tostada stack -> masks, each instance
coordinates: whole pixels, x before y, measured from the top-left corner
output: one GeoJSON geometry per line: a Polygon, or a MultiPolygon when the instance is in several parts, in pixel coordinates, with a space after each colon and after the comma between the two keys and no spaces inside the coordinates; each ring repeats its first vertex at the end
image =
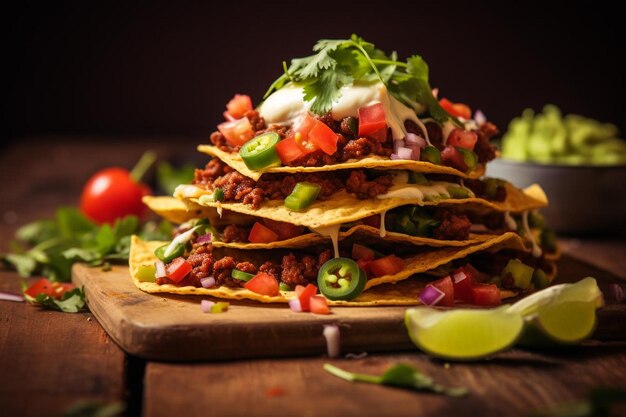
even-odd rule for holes
{"type": "Polygon", "coordinates": [[[305,291],[319,292],[326,303],[333,305],[408,305],[420,303],[449,306],[457,302],[496,306],[503,299],[547,286],[556,273],[554,263],[557,253],[553,236],[536,210],[546,206],[548,200],[538,184],[521,191],[502,179],[484,178],[485,166],[497,153],[490,140],[498,131],[479,111],[473,116],[468,106],[439,97],[429,84],[428,65],[417,54],[399,62],[396,53],[387,54],[357,36],[344,40],[320,40],[314,47],[314,55],[292,60],[255,109],[249,96],[237,95],[228,103],[224,121],[197,150],[211,157],[204,168],[196,170],[192,184],[180,184],[173,197],[145,197],[146,204],[162,217],[180,224],[171,242],[147,242],[133,238],[129,269],[138,288],[151,293],[202,294],[228,299],[249,299],[264,302],[286,302],[305,291]]]}

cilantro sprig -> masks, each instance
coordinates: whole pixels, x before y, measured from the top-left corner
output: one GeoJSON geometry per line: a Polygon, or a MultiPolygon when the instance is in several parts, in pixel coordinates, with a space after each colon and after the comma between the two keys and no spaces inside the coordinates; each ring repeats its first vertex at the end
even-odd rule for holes
{"type": "Polygon", "coordinates": [[[370,83],[381,82],[385,84],[392,95],[409,107],[416,108],[418,104],[425,105],[432,117],[442,123],[453,118],[441,107],[433,95],[429,80],[429,67],[420,55],[414,55],[408,58],[406,62],[399,61],[395,52],[388,55],[374,45],[353,34],[350,39],[323,39],[318,41],[313,48],[315,54],[307,57],[292,59],[289,66],[283,61],[284,74],[272,83],[264,97],[282,88],[289,82],[303,85],[304,100],[312,103],[310,109],[314,113],[322,115],[330,111],[333,103],[341,98],[341,88],[356,83],[370,83]]]}
{"type": "Polygon", "coordinates": [[[168,239],[170,235],[172,226],[169,222],[164,221],[160,223],[148,222],[141,225],[137,217],[129,216],[119,219],[111,226],[107,224],[97,225],[89,220],[75,207],[59,207],[53,219],[40,220],[22,226],[16,233],[16,239],[11,245],[11,253],[0,255],[0,259],[17,270],[21,276],[26,277],[38,274],[48,277],[52,281],[69,281],[71,277],[71,266],[77,262],[84,262],[93,266],[109,267],[110,263],[123,263],[128,261],[131,234],[139,234],[145,239],[153,240],[168,239]]]}

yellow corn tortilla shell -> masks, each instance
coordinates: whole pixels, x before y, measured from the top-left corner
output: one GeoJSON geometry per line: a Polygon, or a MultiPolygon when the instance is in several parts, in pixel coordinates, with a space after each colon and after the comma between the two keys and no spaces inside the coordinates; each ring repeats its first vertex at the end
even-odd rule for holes
{"type": "Polygon", "coordinates": [[[254,223],[253,217],[245,214],[224,210],[221,217],[216,208],[210,207],[205,207],[189,202],[187,204],[173,197],[167,196],[144,196],[142,199],[143,203],[152,211],[161,217],[175,224],[180,224],[198,218],[208,218],[211,224],[217,226],[222,225],[239,224],[237,225],[254,223]]]}
{"type": "MultiPolygon", "coordinates": [[[[255,293],[243,288],[234,288],[220,287],[207,289],[189,286],[181,287],[173,285],[159,285],[153,282],[142,282],[137,279],[137,270],[142,265],[151,265],[157,260],[153,251],[167,242],[155,241],[146,242],[136,236],[132,236],[129,260],[130,274],[135,285],[140,289],[149,293],[168,293],[182,295],[199,295],[238,300],[254,300],[265,303],[285,303],[296,295],[294,291],[281,291],[279,296],[270,297],[255,293]]],[[[365,291],[355,299],[350,301],[336,301],[328,300],[329,305],[358,306],[409,305],[419,304],[418,298],[419,293],[432,278],[422,276],[411,279],[405,279],[416,273],[430,269],[426,261],[421,262],[417,260],[409,258],[405,270],[412,268],[408,273],[402,272],[393,276],[375,278],[376,286],[369,285],[365,291]]],[[[454,250],[447,248],[443,250],[436,251],[442,258],[442,262],[435,256],[430,256],[429,261],[433,261],[432,269],[450,261],[488,248],[494,251],[505,247],[515,248],[519,242],[507,242],[512,237],[502,237],[494,240],[492,245],[481,244],[479,248],[456,250],[457,256],[453,255],[454,250]]],[[[501,290],[501,297],[506,298],[516,296],[516,292],[501,290]]]]}
{"type": "Polygon", "coordinates": [[[359,160],[353,159],[343,162],[335,164],[316,167],[294,167],[286,166],[272,167],[262,170],[252,171],[246,166],[241,157],[237,152],[226,152],[212,145],[200,145],[196,148],[201,152],[216,157],[242,174],[256,181],[265,173],[300,173],[323,172],[347,169],[371,169],[375,168],[384,169],[402,169],[420,172],[426,174],[430,173],[447,174],[458,176],[465,178],[480,178],[485,172],[484,164],[478,165],[473,171],[468,174],[447,166],[434,164],[422,161],[398,160],[392,160],[387,157],[375,155],[369,156],[359,160]]]}
{"type": "Polygon", "coordinates": [[[311,228],[317,228],[356,221],[401,206],[410,204],[424,206],[454,206],[475,207],[483,209],[515,213],[541,208],[547,206],[547,199],[536,199],[538,185],[531,186],[534,197],[508,183],[505,185],[507,192],[507,199],[502,202],[494,202],[479,198],[443,199],[436,201],[423,201],[416,199],[404,199],[398,198],[361,200],[352,194],[342,191],[336,193],[328,200],[315,202],[304,211],[293,211],[285,207],[283,200],[265,200],[257,210],[250,205],[241,203],[225,202],[200,202],[199,198],[185,198],[184,201],[203,206],[219,208],[236,212],[304,226],[311,228]]]}

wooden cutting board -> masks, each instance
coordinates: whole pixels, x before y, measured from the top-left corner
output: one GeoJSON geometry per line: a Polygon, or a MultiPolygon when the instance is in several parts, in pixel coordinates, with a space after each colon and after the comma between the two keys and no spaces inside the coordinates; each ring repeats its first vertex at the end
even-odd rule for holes
{"type": "MultiPolygon", "coordinates": [[[[269,305],[250,302],[232,301],[228,312],[221,314],[204,314],[200,308],[200,300],[209,297],[153,295],[142,292],[133,285],[126,267],[118,265],[108,272],[82,265],[75,265],[73,271],[73,283],[84,287],[89,308],[109,335],[127,353],[148,359],[173,360],[217,360],[242,358],[317,355],[327,352],[323,329],[325,324],[337,324],[340,328],[342,353],[405,350],[413,347],[403,324],[404,307],[333,307],[332,314],[327,316],[291,312],[286,305],[269,305]]],[[[594,337],[606,340],[626,340],[626,304],[617,305],[609,305],[599,312],[599,324],[594,337]]],[[[572,282],[589,275],[597,278],[601,288],[606,289],[610,283],[621,282],[619,278],[572,258],[565,257],[559,264],[559,282],[572,282]]]]}

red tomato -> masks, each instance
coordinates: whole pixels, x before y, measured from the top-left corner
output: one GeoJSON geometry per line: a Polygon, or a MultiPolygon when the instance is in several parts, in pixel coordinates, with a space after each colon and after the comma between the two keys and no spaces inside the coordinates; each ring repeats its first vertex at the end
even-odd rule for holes
{"type": "Polygon", "coordinates": [[[377,228],[380,228],[381,224],[381,216],[377,214],[362,219],[362,222],[366,225],[377,228]]]}
{"type": "Polygon", "coordinates": [[[258,222],[255,222],[251,230],[248,238],[249,242],[254,243],[268,243],[273,242],[278,240],[278,235],[273,231],[267,227],[258,222]]]}
{"type": "Polygon", "coordinates": [[[501,304],[501,300],[500,291],[498,287],[494,284],[477,284],[472,289],[472,300],[473,304],[483,306],[496,306],[501,304]]]}
{"type": "MultiPolygon", "coordinates": [[[[228,102],[226,106],[228,115],[235,119],[243,118],[245,113],[253,109],[251,99],[248,95],[235,94],[233,98],[228,102]]],[[[230,120],[228,116],[226,120],[230,120]]]]}
{"type": "Polygon", "coordinates": [[[313,127],[309,133],[309,141],[324,152],[329,155],[334,154],[337,150],[337,146],[338,136],[332,129],[322,122],[318,120],[315,123],[313,127]]]}
{"type": "Polygon", "coordinates": [[[367,259],[372,260],[375,258],[375,254],[373,250],[365,246],[358,244],[354,243],[352,247],[352,258],[356,260],[367,259]]]}
{"type": "Polygon", "coordinates": [[[388,255],[388,256],[374,260],[369,264],[372,274],[376,277],[387,275],[392,275],[398,273],[404,269],[404,261],[400,258],[394,255],[388,255]]]}
{"type": "Polygon", "coordinates": [[[358,132],[359,136],[369,136],[387,127],[383,103],[377,103],[372,105],[358,109],[359,127],[358,132]]]}
{"type": "Polygon", "coordinates": [[[183,258],[179,256],[166,266],[166,276],[172,281],[176,282],[180,282],[186,276],[190,273],[192,269],[192,265],[183,258]]]}
{"type": "Polygon", "coordinates": [[[309,153],[304,151],[297,145],[294,138],[290,137],[279,141],[275,146],[276,151],[282,163],[286,165],[291,162],[309,153]]]}
{"type": "Polygon", "coordinates": [[[485,281],[489,278],[488,274],[483,273],[479,271],[470,264],[468,262],[464,267],[465,273],[471,275],[474,283],[480,283],[485,281]]]}
{"type": "Polygon", "coordinates": [[[116,219],[129,215],[141,216],[146,212],[146,208],[142,201],[143,196],[151,192],[146,185],[135,182],[131,177],[129,172],[123,168],[111,167],[99,171],[88,180],[83,189],[80,201],[80,207],[83,214],[98,224],[107,223],[113,223],[116,219]]]}
{"type": "Polygon", "coordinates": [[[453,146],[448,144],[441,152],[442,161],[445,165],[450,166],[459,170],[463,172],[467,171],[467,166],[464,161],[461,153],[453,146]]]}
{"type": "Polygon", "coordinates": [[[59,299],[67,292],[72,290],[76,288],[74,284],[66,283],[51,282],[47,279],[43,278],[38,280],[32,284],[29,288],[24,291],[25,294],[33,298],[42,293],[55,298],[59,299]]]}
{"type": "Polygon", "coordinates": [[[357,261],[357,264],[359,267],[361,269],[366,273],[367,277],[371,277],[373,275],[371,270],[370,265],[373,259],[362,258],[357,261]]]}
{"type": "Polygon", "coordinates": [[[455,147],[459,147],[470,150],[473,150],[476,143],[478,139],[476,132],[470,131],[466,131],[458,128],[451,131],[447,139],[447,144],[455,147]]]}
{"type": "Polygon", "coordinates": [[[470,303],[472,302],[472,289],[474,285],[474,281],[473,276],[470,272],[466,271],[464,267],[461,267],[456,270],[450,274],[453,282],[454,294],[454,298],[458,300],[470,303]]]}
{"type": "Polygon", "coordinates": [[[295,291],[300,303],[302,311],[310,311],[310,300],[317,292],[317,287],[314,285],[309,283],[306,287],[299,285],[296,286],[295,291]]]}
{"type": "Polygon", "coordinates": [[[264,218],[263,223],[270,229],[277,234],[279,239],[284,240],[303,235],[304,230],[304,226],[297,226],[286,222],[276,221],[264,218]]]}
{"type": "Polygon", "coordinates": [[[330,314],[330,309],[327,303],[327,299],[320,295],[315,295],[310,298],[310,311],[315,314],[330,314]]]}
{"type": "Polygon", "coordinates": [[[460,117],[466,119],[471,119],[471,109],[466,104],[460,103],[454,103],[443,97],[439,102],[440,106],[445,110],[451,115],[455,117],[460,117]]]}
{"type": "Polygon", "coordinates": [[[270,296],[279,296],[279,286],[277,280],[273,276],[263,272],[260,272],[244,284],[245,288],[255,293],[270,296]]]}
{"type": "Polygon", "coordinates": [[[254,137],[254,132],[248,119],[246,117],[230,122],[223,122],[217,126],[219,131],[223,134],[227,141],[232,146],[241,146],[254,137]]]}
{"type": "Polygon", "coordinates": [[[226,111],[225,112],[224,110],[223,115],[225,119],[226,120],[230,122],[235,121],[238,119],[232,116],[226,111]]]}
{"type": "Polygon", "coordinates": [[[312,152],[318,148],[312,141],[311,143],[309,136],[311,131],[317,122],[317,120],[311,116],[308,112],[305,112],[297,118],[294,123],[292,127],[294,134],[294,139],[296,143],[304,153],[312,152]]]}
{"type": "Polygon", "coordinates": [[[368,136],[378,142],[385,142],[387,138],[388,133],[388,129],[387,128],[383,128],[378,131],[373,133],[369,135],[368,136]]]}
{"type": "Polygon", "coordinates": [[[455,298],[453,282],[450,276],[445,277],[440,279],[429,284],[435,287],[441,291],[446,295],[442,298],[437,305],[441,306],[445,306],[449,307],[454,305],[454,298],[455,298]]]}

